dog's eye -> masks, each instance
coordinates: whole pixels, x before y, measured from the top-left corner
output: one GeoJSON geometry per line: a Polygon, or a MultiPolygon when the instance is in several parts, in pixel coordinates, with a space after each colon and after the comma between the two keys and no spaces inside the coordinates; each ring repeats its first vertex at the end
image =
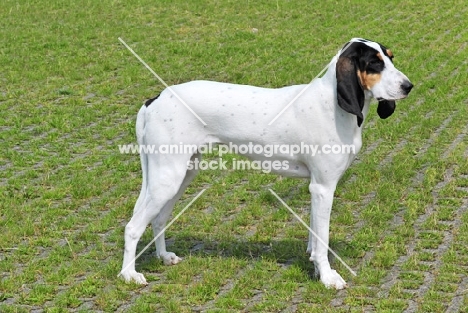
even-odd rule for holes
{"type": "Polygon", "coordinates": [[[384,62],[380,60],[371,60],[368,64],[368,68],[378,70],[382,70],[384,66],[384,62]]]}
{"type": "Polygon", "coordinates": [[[381,72],[384,68],[385,67],[384,62],[378,59],[374,59],[376,60],[370,60],[367,64],[366,71],[370,73],[377,73],[381,72]]]}

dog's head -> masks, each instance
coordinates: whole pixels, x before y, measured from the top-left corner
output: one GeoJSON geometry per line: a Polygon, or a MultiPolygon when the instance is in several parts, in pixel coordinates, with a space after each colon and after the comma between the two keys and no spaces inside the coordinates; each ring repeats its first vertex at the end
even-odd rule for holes
{"type": "Polygon", "coordinates": [[[394,67],[392,60],[393,56],[392,52],[381,44],[363,39],[356,38],[348,42],[340,52],[336,66],[337,94],[338,105],[344,110],[357,116],[357,123],[360,127],[364,118],[362,112],[366,92],[379,101],[377,111],[380,117],[384,119],[390,116],[395,111],[395,100],[406,98],[411,90],[413,85],[405,75],[394,67]]]}

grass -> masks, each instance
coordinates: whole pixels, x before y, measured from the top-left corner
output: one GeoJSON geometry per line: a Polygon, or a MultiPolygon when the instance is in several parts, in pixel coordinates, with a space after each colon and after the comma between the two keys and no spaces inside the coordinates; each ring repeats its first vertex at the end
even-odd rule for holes
{"type": "MultiPolygon", "coordinates": [[[[456,0],[437,3],[418,1],[399,3],[354,1],[345,3],[300,1],[99,1],[4,1],[0,13],[0,67],[0,170],[0,311],[5,312],[89,312],[99,311],[112,312],[197,311],[218,312],[335,312],[468,311],[468,248],[468,212],[467,78],[466,43],[468,39],[465,2],[456,0]],[[116,277],[121,265],[124,226],[131,215],[141,184],[139,156],[119,154],[118,145],[135,142],[134,122],[141,103],[164,89],[118,40],[120,36],[169,84],[201,79],[274,87],[309,82],[347,40],[353,37],[372,38],[390,47],[396,56],[395,63],[416,84],[409,99],[398,103],[396,113],[388,120],[379,120],[373,109],[364,127],[364,149],[338,185],[332,215],[331,247],[359,274],[353,278],[339,262],[332,262],[351,287],[344,291],[327,290],[313,276],[313,267],[305,253],[307,232],[268,191],[271,187],[298,213],[307,220],[310,203],[306,181],[281,178],[256,171],[202,171],[175,209],[177,213],[204,187],[208,191],[167,231],[168,246],[185,260],[175,267],[165,267],[155,257],[152,247],[137,261],[137,269],[145,274],[150,284],[145,287],[124,283],[116,277]]],[[[149,229],[140,241],[139,250],[152,239],[149,229]]]]}

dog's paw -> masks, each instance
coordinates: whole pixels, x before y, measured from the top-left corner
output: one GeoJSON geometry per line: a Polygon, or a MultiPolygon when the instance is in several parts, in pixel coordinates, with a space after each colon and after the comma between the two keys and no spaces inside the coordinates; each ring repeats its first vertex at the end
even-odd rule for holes
{"type": "Polygon", "coordinates": [[[169,252],[163,253],[165,254],[160,255],[160,257],[163,261],[165,265],[174,265],[180,263],[182,260],[182,258],[178,257],[175,253],[169,252]]]}
{"type": "Polygon", "coordinates": [[[328,288],[333,288],[338,290],[343,289],[347,287],[347,285],[344,279],[334,270],[330,270],[329,272],[325,273],[320,273],[320,279],[323,284],[328,288]]]}
{"type": "Polygon", "coordinates": [[[143,285],[147,285],[146,279],[145,278],[143,274],[139,273],[134,270],[128,270],[124,272],[119,273],[121,274],[120,275],[127,283],[132,282],[143,285]]]}

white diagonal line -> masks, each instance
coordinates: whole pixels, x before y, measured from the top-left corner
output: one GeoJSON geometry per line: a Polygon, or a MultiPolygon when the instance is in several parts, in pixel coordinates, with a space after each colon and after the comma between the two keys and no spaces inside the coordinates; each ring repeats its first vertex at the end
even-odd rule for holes
{"type": "Polygon", "coordinates": [[[153,74],[166,88],[170,90],[170,92],[188,109],[204,126],[208,125],[201,119],[201,117],[197,115],[185,101],[176,93],[174,91],[158,74],[154,72],[150,66],[137,54],[136,54],[132,48],[128,46],[122,38],[118,37],[118,39],[135,57],[153,74]]]}
{"type": "Polygon", "coordinates": [[[325,246],[326,246],[329,251],[349,270],[352,275],[357,276],[356,272],[351,269],[331,248],[308,226],[300,217],[271,189],[268,190],[288,209],[296,218],[300,222],[308,229],[310,233],[314,236],[325,246]]]}
{"type": "MultiPolygon", "coordinates": [[[[268,125],[270,126],[296,101],[311,85],[313,81],[322,75],[330,66],[334,60],[333,58],[320,72],[320,73],[313,78],[310,83],[305,86],[284,108],[278,113],[272,121],[270,121],[268,125]]],[[[341,51],[340,55],[341,54],[350,46],[353,41],[350,41],[341,51]]]]}
{"type": "Polygon", "coordinates": [[[190,201],[190,203],[185,206],[169,223],[155,236],[151,242],[146,245],[138,255],[118,274],[118,278],[121,274],[121,273],[128,269],[128,267],[135,263],[136,259],[137,259],[155,242],[175,221],[193,204],[206,190],[207,189],[203,189],[195,198],[190,201]]]}

